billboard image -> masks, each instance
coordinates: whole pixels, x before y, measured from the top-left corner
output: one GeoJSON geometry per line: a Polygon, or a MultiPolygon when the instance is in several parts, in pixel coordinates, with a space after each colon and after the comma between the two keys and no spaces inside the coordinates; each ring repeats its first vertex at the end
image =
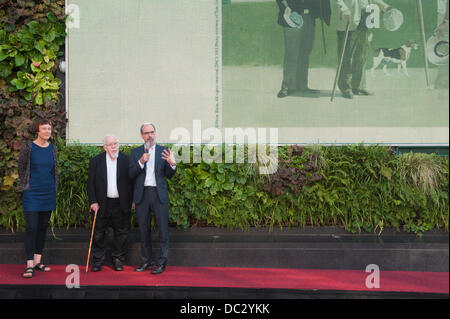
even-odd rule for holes
{"type": "MultiPolygon", "coordinates": [[[[448,144],[448,65],[438,66],[425,60],[417,1],[408,0],[365,1],[303,1],[311,4],[308,14],[303,14],[303,25],[298,29],[287,24],[284,19],[286,7],[292,6],[291,13],[301,1],[232,1],[223,8],[223,126],[260,126],[279,127],[279,141],[287,143],[346,143],[437,144],[448,144]],[[352,13],[349,33],[340,78],[337,82],[333,103],[331,97],[339,63],[339,55],[345,35],[346,22],[344,17],[345,9],[352,13]],[[389,25],[388,14],[395,11],[401,12],[402,21],[392,21],[393,26],[389,25]],[[365,89],[369,95],[356,95],[350,89],[365,89]],[[363,9],[364,2],[370,6],[363,9]],[[306,88],[321,91],[302,90],[306,88]]],[[[423,1],[422,7],[425,38],[430,38],[445,16],[445,1],[423,1]]]]}
{"type": "MultiPolygon", "coordinates": [[[[226,128],[277,128],[279,143],[322,143],[326,144],[373,143],[396,145],[448,145],[448,24],[446,36],[436,31],[444,20],[448,9],[447,1],[437,0],[418,1],[412,0],[324,0],[318,1],[266,0],[137,1],[114,0],[106,1],[68,0],[68,5],[78,16],[79,24],[68,29],[68,70],[67,74],[69,126],[68,139],[85,143],[98,143],[105,134],[114,131],[124,143],[140,142],[139,123],[150,121],[157,125],[160,142],[176,143],[181,140],[171,132],[178,128],[184,128],[194,136],[194,123],[201,122],[202,129],[217,128],[223,132],[226,128]]],[[[208,135],[199,141],[208,144],[208,135]]]]}

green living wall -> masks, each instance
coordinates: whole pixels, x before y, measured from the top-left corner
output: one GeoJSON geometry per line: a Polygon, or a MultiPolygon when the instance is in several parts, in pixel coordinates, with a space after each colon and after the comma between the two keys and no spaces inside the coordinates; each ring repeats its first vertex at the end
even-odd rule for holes
{"type": "MultiPolygon", "coordinates": [[[[271,227],[340,226],[351,232],[369,231],[382,232],[384,228],[391,227],[415,233],[437,228],[448,229],[449,206],[448,201],[448,157],[441,157],[431,154],[412,153],[395,155],[391,149],[383,146],[325,146],[313,145],[304,147],[295,145],[278,148],[278,172],[270,175],[260,175],[257,163],[226,164],[222,163],[179,163],[177,174],[169,181],[170,211],[170,221],[172,225],[182,228],[194,226],[208,226],[247,229],[251,227],[271,227]]],[[[57,197],[57,208],[52,217],[52,225],[56,227],[90,227],[86,186],[89,159],[102,151],[101,147],[82,145],[65,146],[63,140],[58,140],[60,181],[57,197]]],[[[19,193],[16,188],[2,197],[0,208],[0,225],[11,230],[23,227],[24,221],[19,193]]],[[[121,150],[127,154],[131,146],[122,146],[121,150]]]]}

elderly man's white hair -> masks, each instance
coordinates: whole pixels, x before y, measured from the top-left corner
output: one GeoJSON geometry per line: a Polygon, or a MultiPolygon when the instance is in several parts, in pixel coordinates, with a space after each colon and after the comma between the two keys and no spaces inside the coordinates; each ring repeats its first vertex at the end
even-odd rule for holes
{"type": "Polygon", "coordinates": [[[118,141],[117,137],[113,134],[108,134],[104,136],[103,140],[103,144],[106,145],[106,141],[108,137],[113,137],[117,143],[118,141]]]}

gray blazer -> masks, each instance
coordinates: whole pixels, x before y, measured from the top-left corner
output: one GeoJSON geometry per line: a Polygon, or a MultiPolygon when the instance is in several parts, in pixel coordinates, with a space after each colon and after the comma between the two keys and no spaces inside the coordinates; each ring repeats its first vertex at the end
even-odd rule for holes
{"type": "MultiPolygon", "coordinates": [[[[25,190],[29,189],[30,167],[30,158],[31,154],[32,142],[26,142],[22,147],[19,155],[18,164],[18,172],[21,190],[25,190]]],[[[58,182],[58,172],[57,149],[55,145],[53,145],[53,154],[54,164],[52,169],[55,180],[55,189],[57,192],[58,182]]]]}

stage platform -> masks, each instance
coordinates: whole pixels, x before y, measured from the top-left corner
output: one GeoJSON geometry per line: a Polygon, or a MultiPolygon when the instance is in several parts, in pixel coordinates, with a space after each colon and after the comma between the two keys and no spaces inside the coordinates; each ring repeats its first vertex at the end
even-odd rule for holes
{"type": "MultiPolygon", "coordinates": [[[[290,229],[253,229],[246,231],[205,228],[182,230],[171,229],[171,245],[167,270],[161,275],[152,275],[148,272],[134,273],[135,266],[140,264],[139,251],[139,239],[134,229],[130,237],[130,253],[123,272],[116,272],[107,264],[101,272],[84,274],[89,238],[89,230],[55,230],[55,237],[49,232],[44,261],[54,269],[49,273],[36,272],[33,279],[20,278],[24,268],[23,234],[0,232],[0,298],[88,298],[219,299],[297,299],[344,298],[449,298],[449,284],[448,233],[444,231],[432,231],[419,236],[387,229],[381,236],[372,233],[351,234],[339,228],[328,228],[290,229]],[[366,272],[366,266],[376,264],[380,270],[380,288],[366,287],[366,279],[371,273],[366,272]],[[66,280],[72,273],[65,271],[68,264],[79,265],[80,288],[66,288],[66,280]]],[[[153,244],[157,248],[157,238],[153,244]]]]}
{"type": "Polygon", "coordinates": [[[36,272],[33,278],[22,278],[23,265],[2,264],[0,268],[0,298],[84,298],[88,297],[123,298],[149,297],[154,298],[238,298],[293,298],[328,297],[347,298],[351,297],[364,298],[387,297],[406,298],[410,297],[437,298],[448,298],[449,290],[449,273],[438,272],[380,271],[379,287],[370,288],[365,284],[370,273],[359,270],[294,269],[216,267],[191,267],[169,266],[162,275],[151,275],[149,271],[138,273],[134,271],[134,267],[126,266],[123,271],[118,272],[109,267],[104,267],[102,271],[85,273],[85,267],[72,265],[67,268],[63,265],[52,265],[52,272],[36,272]]]}

